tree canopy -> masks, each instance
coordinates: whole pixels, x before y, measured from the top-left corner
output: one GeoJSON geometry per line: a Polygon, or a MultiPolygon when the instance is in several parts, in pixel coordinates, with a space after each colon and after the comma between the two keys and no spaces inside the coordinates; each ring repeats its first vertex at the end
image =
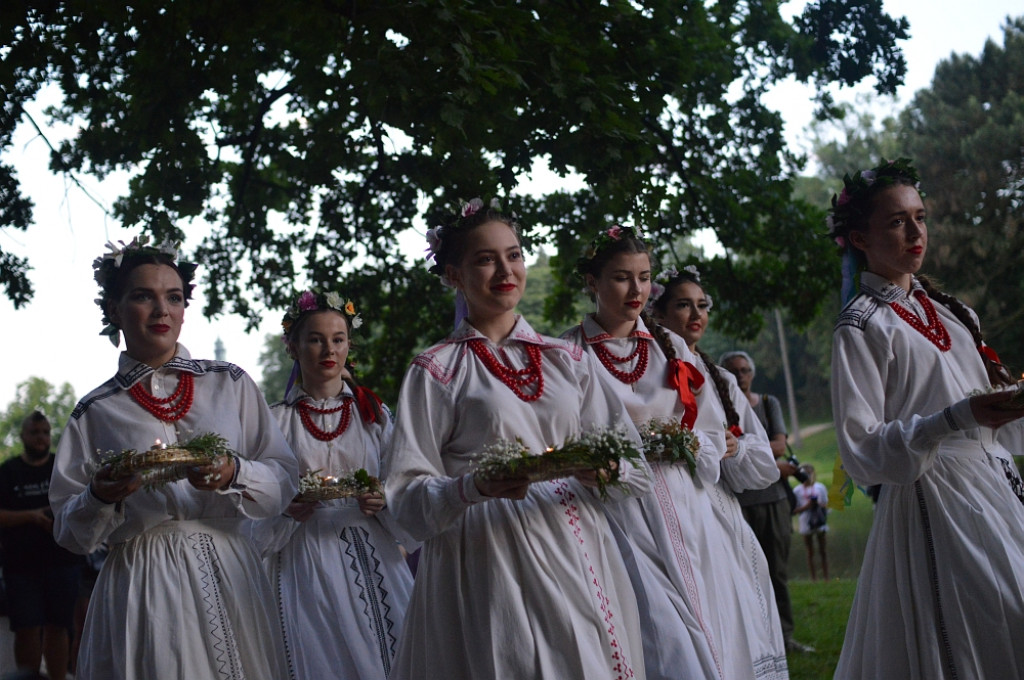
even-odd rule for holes
{"type": "Polygon", "coordinates": [[[931,86],[919,92],[901,116],[907,151],[916,161],[922,173],[922,188],[927,192],[930,238],[927,268],[935,273],[942,286],[971,304],[982,318],[986,339],[1018,375],[1024,368],[1024,280],[1021,276],[1021,254],[1024,250],[1024,17],[1006,20],[1003,46],[988,40],[980,56],[952,55],[938,65],[931,86]]]}
{"type": "MultiPolygon", "coordinates": [[[[127,193],[114,204],[115,218],[163,238],[205,232],[193,255],[202,263],[208,315],[235,312],[256,323],[262,308],[279,308],[308,282],[331,290],[345,271],[345,294],[358,300],[371,327],[372,383],[386,392],[425,333],[437,338],[447,326],[451,303],[418,265],[406,263],[396,249],[396,235],[474,196],[499,195],[525,219],[534,242],[548,247],[557,282],[548,309],[552,321],[569,318],[578,288],[568,276],[581,242],[613,220],[643,225],[657,244],[711,228],[726,252],[702,264],[728,307],[722,326],[749,335],[757,331],[764,307],[786,305],[797,323],[811,318],[834,277],[821,230],[821,209],[790,199],[790,182],[801,162],[784,144],[781,118],[761,101],[769,87],[790,75],[817,86],[823,114],[833,111],[825,84],[851,84],[873,76],[879,92],[894,92],[906,69],[896,41],[907,38],[907,22],[884,14],[881,0],[818,0],[787,21],[774,0],[552,2],[548,0],[455,2],[431,1],[203,2],[160,0],[128,6],[106,0],[39,3],[5,2],[0,10],[0,85],[4,92],[0,145],[7,146],[28,102],[46,83],[59,83],[64,101],[46,113],[50,121],[81,121],[79,135],[57,145],[50,164],[56,172],[104,174],[123,169],[133,173],[127,193]],[[516,184],[540,159],[561,175],[577,173],[586,185],[578,191],[551,189],[524,196],[516,184]]],[[[0,215],[6,228],[29,228],[32,206],[20,193],[15,167],[0,167],[0,215]]],[[[0,251],[6,294],[18,305],[29,299],[28,262],[0,251]]]]}
{"type": "MultiPolygon", "coordinates": [[[[929,246],[923,272],[932,275],[942,289],[963,299],[979,313],[986,339],[1016,374],[1024,370],[1024,310],[1021,306],[1024,282],[1019,273],[1024,242],[1024,95],[1024,17],[1006,20],[1002,46],[989,40],[979,56],[953,54],[938,64],[931,85],[919,91],[908,105],[894,116],[875,121],[865,100],[862,108],[844,107],[847,115],[838,140],[828,141],[819,133],[814,149],[829,195],[841,186],[841,175],[876,165],[881,158],[912,157],[921,174],[928,212],[929,246]]],[[[811,193],[818,185],[811,182],[802,187],[811,193]]]]}
{"type": "Polygon", "coordinates": [[[70,383],[64,383],[58,389],[43,378],[33,377],[17,385],[15,397],[0,414],[0,460],[12,455],[21,455],[23,447],[20,437],[22,421],[35,410],[42,412],[50,421],[52,437],[52,447],[55,449],[65,426],[76,403],[76,398],[70,383]]]}

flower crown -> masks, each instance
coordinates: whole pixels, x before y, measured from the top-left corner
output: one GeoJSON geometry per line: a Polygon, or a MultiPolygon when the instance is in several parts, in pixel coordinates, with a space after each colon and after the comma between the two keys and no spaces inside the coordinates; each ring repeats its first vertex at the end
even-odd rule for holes
{"type": "Polygon", "coordinates": [[[305,290],[285,314],[282,321],[283,339],[287,340],[291,329],[294,324],[304,313],[322,310],[335,310],[349,317],[352,329],[358,329],[362,324],[362,319],[356,312],[354,304],[351,300],[343,301],[342,297],[336,292],[318,292],[311,290],[305,290]]]}
{"type": "MultiPolygon", "coordinates": [[[[651,291],[648,299],[647,308],[652,309],[655,304],[665,292],[669,284],[679,278],[691,279],[699,285],[702,285],[698,268],[694,265],[686,265],[681,272],[672,267],[661,271],[654,279],[651,286],[651,291]]],[[[714,304],[711,295],[705,292],[705,298],[707,302],[707,309],[710,310],[714,304]]]]}
{"type": "Polygon", "coordinates": [[[883,158],[880,166],[859,172],[852,176],[846,173],[843,178],[844,187],[841,192],[832,196],[830,209],[826,222],[829,234],[841,248],[845,249],[847,245],[846,234],[849,230],[849,220],[861,210],[860,199],[874,187],[884,187],[896,185],[901,178],[910,179],[914,188],[924,197],[924,193],[920,191],[920,176],[909,158],[899,158],[889,162],[883,158]]]}
{"type": "Polygon", "coordinates": [[[576,262],[576,271],[582,278],[589,271],[591,261],[604,250],[611,245],[627,237],[631,237],[636,240],[642,240],[639,230],[630,226],[615,224],[608,228],[600,231],[590,242],[576,262]]]}
{"type": "MultiPolygon", "coordinates": [[[[454,287],[445,274],[443,264],[440,258],[444,242],[448,236],[466,226],[468,219],[480,211],[484,206],[484,201],[478,197],[466,202],[460,201],[460,210],[454,215],[450,216],[446,224],[441,225],[428,229],[426,233],[427,245],[427,260],[433,260],[434,264],[428,270],[439,276],[443,285],[447,287],[454,287]]],[[[492,198],[489,203],[489,208],[495,211],[501,211],[500,201],[496,198],[492,198]]],[[[511,216],[514,220],[516,216],[513,212],[511,216]]]]}
{"type": "Polygon", "coordinates": [[[164,256],[171,260],[182,278],[185,301],[189,300],[194,286],[191,282],[194,277],[197,264],[188,262],[176,262],[181,242],[166,241],[151,245],[149,235],[140,235],[127,244],[118,240],[119,245],[109,241],[105,246],[110,250],[93,260],[94,279],[101,288],[101,294],[95,301],[102,311],[104,328],[99,334],[107,336],[115,347],[119,346],[120,328],[112,323],[108,316],[107,307],[110,300],[111,287],[125,258],[141,256],[164,256]]]}

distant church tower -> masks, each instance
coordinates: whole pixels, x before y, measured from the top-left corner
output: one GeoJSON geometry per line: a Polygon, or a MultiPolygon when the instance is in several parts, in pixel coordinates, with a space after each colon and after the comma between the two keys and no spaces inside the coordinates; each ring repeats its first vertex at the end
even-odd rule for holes
{"type": "Polygon", "coordinates": [[[226,361],[226,351],[222,340],[218,337],[215,342],[214,353],[216,361],[226,361]]]}

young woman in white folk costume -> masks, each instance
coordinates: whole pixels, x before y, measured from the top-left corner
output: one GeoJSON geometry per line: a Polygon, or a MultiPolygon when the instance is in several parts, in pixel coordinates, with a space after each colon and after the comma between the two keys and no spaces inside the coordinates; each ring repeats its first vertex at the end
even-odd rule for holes
{"type": "MultiPolygon", "coordinates": [[[[282,516],[260,522],[254,531],[268,558],[271,580],[277,595],[291,679],[312,680],[329,677],[350,680],[384,680],[390,672],[412,586],[413,576],[402,554],[382,492],[366,488],[353,497],[313,500],[295,499],[282,516]]],[[[299,474],[312,481],[329,477],[354,486],[352,477],[359,469],[379,480],[382,467],[381,455],[393,428],[390,415],[371,391],[356,384],[348,364],[352,330],[361,323],[353,303],[332,292],[303,291],[283,318],[284,336],[289,355],[296,361],[297,380],[290,384],[284,400],[271,409],[299,462],[299,474]]]]}
{"type": "Polygon", "coordinates": [[[106,542],[111,546],[92,597],[79,654],[77,676],[85,678],[149,680],[153,678],[234,678],[280,680],[286,673],[272,592],[256,551],[240,527],[246,519],[276,516],[296,492],[297,467],[293,456],[255,383],[238,367],[228,363],[193,359],[177,341],[192,288],[193,264],[175,263],[176,249],[168,244],[150,248],[141,238],[102,256],[94,264],[106,329],[115,344],[123,332],[126,345],[115,376],[78,402],[60,442],[50,492],[55,537],[62,546],[85,555],[106,542]],[[159,442],[172,446],[211,433],[223,437],[232,453],[187,469],[187,478],[143,488],[143,472],[120,476],[104,460],[129,448],[143,452],[159,442]]]}
{"type": "Polygon", "coordinates": [[[709,378],[705,390],[714,402],[716,417],[724,416],[721,423],[725,428],[726,451],[721,460],[721,478],[708,491],[719,527],[716,535],[723,543],[723,551],[731,556],[732,568],[714,570],[710,576],[728,640],[736,646],[750,651],[754,678],[788,678],[784,640],[766,559],[734,494],[741,491],[764,488],[778,480],[779,471],[764,429],[732,374],[716,365],[697,345],[708,327],[712,298],[705,292],[696,268],[691,266],[682,271],[668,270],[659,274],[653,285],[650,307],[656,320],[684,340],[689,350],[697,356],[700,369],[709,378]]]}
{"type": "Polygon", "coordinates": [[[522,297],[526,274],[517,221],[475,198],[443,226],[428,232],[434,272],[456,288],[469,313],[450,336],[416,358],[405,376],[400,395],[385,491],[395,517],[414,537],[425,541],[392,678],[459,679],[558,678],[616,679],[645,677],[636,606],[629,579],[601,506],[627,494],[642,494],[649,488],[648,470],[621,460],[617,466],[619,485],[608,487],[609,501],[602,501],[593,487],[599,484],[597,471],[532,484],[526,476],[496,479],[474,473],[474,463],[483,450],[499,441],[517,439],[537,455],[587,431],[622,424],[622,404],[597,376],[596,368],[577,346],[537,334],[514,309],[522,297]]]}
{"type": "Polygon", "coordinates": [[[905,158],[844,178],[844,190],[832,201],[830,232],[844,252],[845,288],[852,288],[852,275],[860,265],[860,293],[844,307],[835,330],[832,363],[832,398],[840,452],[846,472],[859,485],[882,485],[836,677],[910,679],[1024,677],[1024,575],[1024,509],[1020,497],[1020,481],[1009,452],[1021,453],[1023,405],[1012,390],[1001,389],[1012,381],[982,339],[976,315],[956,299],[936,291],[918,272],[925,256],[928,234],[917,172],[905,158]]]}

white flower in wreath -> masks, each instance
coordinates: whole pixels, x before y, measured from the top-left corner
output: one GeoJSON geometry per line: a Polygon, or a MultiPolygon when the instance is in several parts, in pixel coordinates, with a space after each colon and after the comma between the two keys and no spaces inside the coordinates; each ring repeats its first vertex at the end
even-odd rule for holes
{"type": "Polygon", "coordinates": [[[324,298],[326,303],[330,308],[338,311],[342,311],[342,301],[339,293],[333,292],[326,292],[324,298]]]}

